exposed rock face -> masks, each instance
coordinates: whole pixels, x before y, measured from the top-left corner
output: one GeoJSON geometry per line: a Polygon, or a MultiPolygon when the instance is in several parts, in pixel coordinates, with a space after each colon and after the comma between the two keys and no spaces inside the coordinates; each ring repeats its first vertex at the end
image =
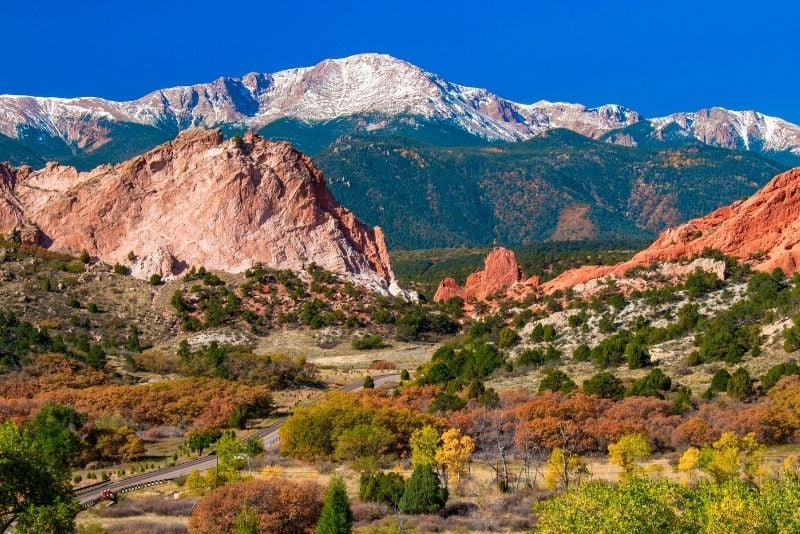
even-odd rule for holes
{"type": "Polygon", "coordinates": [[[603,267],[584,267],[566,272],[542,287],[548,292],[585,283],[593,279],[609,276],[619,276],[631,268],[672,261],[698,254],[707,249],[714,249],[742,260],[750,260],[756,270],[771,271],[778,267],[788,274],[800,271],[800,167],[776,176],[763,188],[750,198],[721,208],[704,217],[699,218],[663,232],[654,243],[628,261],[615,266],[603,267]]]}
{"type": "Polygon", "coordinates": [[[188,265],[239,273],[257,262],[273,267],[297,270],[312,262],[365,286],[384,292],[403,292],[396,284],[381,228],[367,229],[352,213],[338,205],[326,186],[322,175],[308,157],[293,149],[288,143],[273,143],[248,133],[241,142],[225,140],[219,130],[187,130],[176,139],[132,160],[113,166],[104,165],[83,174],[73,168],[51,164],[39,171],[0,165],[0,232],[9,233],[15,228],[37,228],[39,243],[53,249],[75,253],[85,250],[107,262],[128,264],[136,276],[177,274],[188,265]],[[128,258],[131,251],[136,257],[131,263],[128,258]]]}
{"type": "Polygon", "coordinates": [[[463,288],[459,286],[457,282],[451,278],[444,279],[440,284],[434,297],[435,302],[442,301],[457,296],[467,300],[474,298],[478,300],[484,300],[488,296],[501,290],[507,289],[523,281],[524,277],[520,269],[513,251],[499,247],[492,250],[486,258],[484,270],[473,273],[469,275],[463,288]]]}

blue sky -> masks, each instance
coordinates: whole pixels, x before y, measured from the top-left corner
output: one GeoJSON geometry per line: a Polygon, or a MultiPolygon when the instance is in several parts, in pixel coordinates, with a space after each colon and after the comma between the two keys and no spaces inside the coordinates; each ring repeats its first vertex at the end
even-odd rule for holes
{"type": "Polygon", "coordinates": [[[159,87],[209,81],[219,76],[311,65],[327,57],[341,57],[360,52],[383,52],[405,59],[454,82],[487,88],[504,97],[525,103],[543,99],[581,102],[590,105],[619,102],[650,116],[719,105],[735,109],[755,109],[800,123],[800,40],[797,36],[800,3],[784,1],[649,1],[485,1],[439,2],[376,0],[372,2],[300,1],[111,1],[3,0],[1,7],[4,51],[0,56],[0,93],[64,96],[96,95],[116,99],[133,99],[159,87]]]}

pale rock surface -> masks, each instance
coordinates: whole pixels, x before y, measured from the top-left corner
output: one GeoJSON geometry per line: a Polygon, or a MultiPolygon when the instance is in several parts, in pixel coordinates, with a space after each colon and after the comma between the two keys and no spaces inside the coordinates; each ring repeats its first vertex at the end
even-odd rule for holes
{"type": "Polygon", "coordinates": [[[146,278],[155,273],[166,277],[178,273],[191,265],[229,272],[241,272],[258,262],[274,268],[299,270],[312,262],[359,284],[383,292],[409,297],[396,283],[381,228],[367,229],[352,213],[338,205],[327,188],[322,175],[309,158],[285,143],[272,143],[248,133],[241,142],[224,140],[220,131],[196,129],[185,131],[176,139],[133,159],[113,166],[105,165],[88,172],[78,172],[74,168],[52,164],[39,171],[0,164],[0,232],[8,234],[13,230],[36,228],[39,243],[52,249],[77,254],[84,250],[108,263],[128,264],[134,276],[146,278]],[[127,259],[131,251],[136,258],[131,262],[127,259]]]}

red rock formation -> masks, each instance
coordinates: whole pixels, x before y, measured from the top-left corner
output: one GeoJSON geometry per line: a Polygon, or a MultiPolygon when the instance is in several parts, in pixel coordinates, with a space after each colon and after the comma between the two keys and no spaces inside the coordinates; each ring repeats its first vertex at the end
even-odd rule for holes
{"type": "Polygon", "coordinates": [[[485,269],[469,275],[463,288],[459,286],[457,282],[451,278],[444,279],[440,284],[434,297],[435,302],[442,301],[457,296],[467,300],[473,298],[484,300],[489,295],[511,287],[524,280],[522,273],[517,263],[514,252],[505,248],[499,247],[492,250],[485,259],[485,269]]]}
{"type": "MultiPolygon", "coordinates": [[[[749,261],[755,269],[768,272],[778,268],[789,274],[800,271],[800,167],[774,177],[764,188],[749,198],[719,209],[704,217],[698,218],[663,232],[655,242],[628,261],[612,266],[587,266],[567,271],[537,288],[547,293],[583,285],[584,289],[591,286],[590,282],[611,276],[621,278],[631,269],[677,261],[695,256],[707,249],[714,249],[739,259],[749,261]]],[[[495,249],[487,259],[487,269],[470,275],[463,290],[451,279],[443,280],[434,299],[441,300],[457,295],[481,299],[502,287],[506,287],[506,295],[519,299],[540,284],[533,279],[521,285],[519,274],[516,280],[505,271],[505,277],[489,274],[490,258],[500,250],[505,250],[504,259],[514,254],[504,249],[495,249]],[[500,282],[492,283],[496,276],[500,282]]],[[[683,277],[698,267],[721,276],[722,263],[709,260],[698,260],[688,265],[664,265],[660,271],[663,276],[683,277]]],[[[491,268],[501,271],[496,265],[503,263],[493,258],[491,268]]]]}
{"type": "Polygon", "coordinates": [[[286,143],[271,143],[251,133],[241,141],[225,140],[219,130],[188,130],[174,140],[133,159],[114,166],[104,165],[83,174],[73,168],[50,163],[41,171],[0,165],[0,232],[8,233],[17,228],[39,228],[40,243],[56,250],[78,253],[83,249],[109,263],[127,264],[130,251],[138,258],[130,264],[134,276],[178,274],[187,264],[231,272],[243,271],[256,262],[277,268],[299,269],[312,262],[373,289],[398,292],[381,229],[367,229],[352,213],[338,205],[326,186],[322,174],[309,159],[286,143]]]}

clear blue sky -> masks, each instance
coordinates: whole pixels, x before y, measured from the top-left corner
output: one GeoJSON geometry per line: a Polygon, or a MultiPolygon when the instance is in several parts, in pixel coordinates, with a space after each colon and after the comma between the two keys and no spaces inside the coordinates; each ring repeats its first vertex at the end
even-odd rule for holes
{"type": "Polygon", "coordinates": [[[755,109],[800,123],[798,99],[800,84],[800,2],[761,0],[570,1],[562,0],[509,2],[500,0],[448,2],[375,0],[370,2],[302,1],[106,1],[4,0],[0,6],[3,48],[0,58],[0,93],[64,96],[96,95],[114,99],[133,99],[157,88],[212,80],[219,76],[311,65],[322,59],[372,51],[386,53],[405,59],[454,82],[487,88],[504,97],[527,103],[543,99],[572,101],[595,105],[611,102],[627,105],[649,116],[716,105],[737,109],[755,109]]]}

